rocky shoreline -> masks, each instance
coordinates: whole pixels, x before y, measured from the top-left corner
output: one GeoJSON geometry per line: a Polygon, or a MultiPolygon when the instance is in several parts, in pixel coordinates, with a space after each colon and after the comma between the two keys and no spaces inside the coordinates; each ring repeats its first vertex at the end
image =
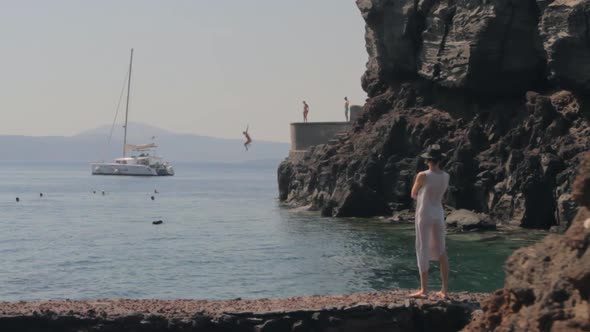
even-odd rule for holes
{"type": "Polygon", "coordinates": [[[566,233],[562,235],[554,234],[550,235],[535,245],[517,250],[507,261],[505,265],[506,278],[504,287],[496,292],[483,302],[483,314],[475,319],[465,330],[474,331],[590,331],[590,153],[587,153],[585,158],[579,166],[579,173],[573,185],[572,196],[580,206],[575,218],[566,233]]]}
{"type": "Polygon", "coordinates": [[[579,172],[573,185],[572,197],[581,207],[565,235],[550,235],[536,245],[518,250],[508,260],[505,267],[506,279],[504,287],[491,295],[462,293],[451,295],[451,301],[443,301],[433,297],[426,299],[409,299],[409,291],[397,291],[275,299],[212,301],[186,300],[145,300],[111,299],[83,301],[60,300],[29,302],[0,302],[0,330],[10,332],[74,331],[78,332],[95,331],[237,331],[251,332],[308,331],[320,332],[403,331],[590,331],[590,153],[581,162],[579,172]]]}
{"type": "Polygon", "coordinates": [[[486,227],[496,223],[527,228],[554,229],[564,234],[551,234],[535,245],[517,250],[507,261],[505,285],[482,303],[482,312],[463,331],[590,331],[590,152],[590,0],[488,0],[441,1],[425,0],[356,0],[366,24],[366,46],[369,58],[361,84],[369,97],[352,129],[332,144],[315,146],[298,160],[286,159],[278,168],[279,199],[290,205],[320,211],[324,216],[353,217],[388,216],[394,222],[411,221],[412,201],[409,194],[416,173],[425,168],[418,157],[429,144],[438,144],[450,155],[443,166],[452,176],[446,205],[462,214],[453,218],[457,228],[468,230],[479,222],[486,227]]]}
{"type": "Polygon", "coordinates": [[[472,320],[472,315],[479,312],[479,303],[489,294],[475,294],[461,293],[451,294],[451,301],[442,301],[433,296],[428,299],[409,299],[407,291],[388,291],[345,295],[314,296],[277,299],[211,301],[201,300],[145,300],[109,299],[82,301],[62,300],[31,302],[0,303],[0,331],[196,331],[259,331],[263,332],[282,331],[431,331],[458,331],[472,320]]]}
{"type": "Polygon", "coordinates": [[[366,43],[369,59],[362,84],[369,97],[361,115],[349,132],[332,144],[316,146],[300,160],[286,159],[278,169],[279,196],[282,201],[294,206],[309,206],[327,216],[389,216],[395,212],[413,208],[409,193],[415,174],[425,167],[417,157],[430,144],[438,143],[450,155],[444,166],[451,176],[451,185],[447,204],[455,209],[465,209],[487,214],[496,222],[541,229],[557,227],[563,232],[572,221],[577,207],[569,193],[582,154],[590,149],[590,100],[588,96],[590,77],[590,43],[587,36],[590,2],[579,0],[533,1],[511,1],[507,0],[475,1],[356,0],[366,23],[366,43]]]}
{"type": "MultiPolygon", "coordinates": [[[[590,98],[590,0],[554,0],[542,1],[488,0],[441,1],[425,0],[356,0],[367,24],[366,40],[369,59],[363,85],[370,98],[351,131],[334,144],[315,147],[301,160],[285,160],[278,169],[280,199],[296,206],[310,206],[328,216],[365,216],[388,215],[411,208],[409,189],[415,173],[423,167],[415,158],[428,144],[437,143],[449,151],[448,170],[453,180],[448,204],[455,208],[485,213],[496,220],[530,228],[560,227],[566,233],[550,235],[536,245],[517,250],[505,264],[506,279],[504,287],[491,295],[460,293],[451,295],[452,301],[408,299],[408,291],[397,291],[275,299],[214,301],[109,299],[85,301],[58,300],[34,302],[0,303],[0,331],[316,331],[406,331],[590,331],[590,153],[590,98]]],[[[456,219],[457,227],[470,227],[475,217],[464,213],[456,219]]]]}

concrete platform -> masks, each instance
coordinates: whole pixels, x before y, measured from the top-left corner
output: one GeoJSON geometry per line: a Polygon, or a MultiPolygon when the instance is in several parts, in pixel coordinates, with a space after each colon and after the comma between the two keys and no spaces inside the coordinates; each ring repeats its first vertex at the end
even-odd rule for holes
{"type": "Polygon", "coordinates": [[[291,139],[291,150],[306,150],[313,146],[324,144],[326,144],[338,134],[347,132],[351,127],[351,122],[309,122],[305,123],[301,122],[296,123],[291,123],[290,127],[291,139]]]}

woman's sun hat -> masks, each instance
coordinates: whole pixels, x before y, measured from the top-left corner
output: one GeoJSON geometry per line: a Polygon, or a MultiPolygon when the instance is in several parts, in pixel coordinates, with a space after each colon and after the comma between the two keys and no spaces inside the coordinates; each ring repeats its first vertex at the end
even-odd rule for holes
{"type": "Polygon", "coordinates": [[[435,144],[428,146],[427,150],[425,153],[421,154],[421,157],[428,160],[439,160],[446,157],[446,154],[442,153],[440,145],[436,144],[435,144]]]}

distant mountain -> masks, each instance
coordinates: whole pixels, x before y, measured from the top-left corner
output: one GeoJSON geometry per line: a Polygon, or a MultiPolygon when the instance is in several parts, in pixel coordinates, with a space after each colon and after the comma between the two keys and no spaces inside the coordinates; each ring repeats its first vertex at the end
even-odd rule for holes
{"type": "MultiPolygon", "coordinates": [[[[177,133],[147,124],[135,122],[129,122],[128,127],[128,140],[145,140],[154,136],[158,137],[163,136],[168,136],[187,135],[185,134],[177,133]]],[[[98,136],[107,139],[111,129],[111,125],[106,124],[96,128],[84,131],[77,134],[76,137],[94,137],[98,136]]],[[[117,123],[113,129],[113,136],[122,139],[123,135],[123,128],[121,124],[117,123]]],[[[193,136],[202,137],[198,135],[190,135],[193,136]]]]}
{"type": "MultiPolygon", "coordinates": [[[[239,162],[259,160],[280,160],[288,156],[289,144],[285,143],[254,140],[249,152],[245,151],[242,140],[218,138],[188,134],[179,134],[149,125],[138,123],[129,123],[128,143],[134,144],[151,143],[154,136],[154,141],[158,146],[158,154],[171,162],[239,162]]],[[[74,135],[66,137],[54,136],[41,137],[21,136],[0,136],[0,161],[78,161],[89,162],[103,160],[109,160],[122,155],[122,144],[123,130],[120,125],[116,125],[109,145],[108,137],[112,126],[106,125],[74,135]]]]}

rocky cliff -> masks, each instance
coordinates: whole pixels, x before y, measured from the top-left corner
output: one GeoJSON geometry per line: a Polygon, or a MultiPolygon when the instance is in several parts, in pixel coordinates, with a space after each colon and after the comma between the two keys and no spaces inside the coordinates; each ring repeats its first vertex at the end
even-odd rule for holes
{"type": "Polygon", "coordinates": [[[508,260],[505,267],[506,279],[504,288],[496,292],[483,303],[483,313],[464,330],[472,331],[590,331],[590,160],[589,153],[580,168],[580,174],[574,185],[574,197],[581,206],[571,226],[564,235],[551,235],[536,245],[516,251],[508,260]]]}
{"type": "Polygon", "coordinates": [[[328,216],[376,216],[411,208],[409,193],[415,173],[424,167],[417,157],[429,144],[438,143],[449,153],[445,168],[451,175],[451,186],[447,202],[448,206],[488,213],[497,220],[534,228],[567,227],[573,218],[576,206],[569,192],[582,153],[590,147],[590,0],[535,1],[531,0],[357,0],[357,4],[366,22],[366,45],[369,58],[361,84],[369,96],[362,114],[348,134],[339,138],[339,143],[314,147],[303,160],[285,160],[278,169],[280,200],[296,206],[308,206],[328,216]]]}

